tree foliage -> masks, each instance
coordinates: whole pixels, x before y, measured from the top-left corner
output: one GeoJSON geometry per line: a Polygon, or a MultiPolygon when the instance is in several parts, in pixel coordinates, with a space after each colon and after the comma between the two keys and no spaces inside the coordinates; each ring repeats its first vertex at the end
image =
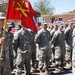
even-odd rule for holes
{"type": "Polygon", "coordinates": [[[48,14],[53,14],[54,8],[53,6],[52,8],[51,1],[52,0],[38,0],[38,1],[34,3],[34,9],[39,12],[43,15],[48,14]]]}
{"type": "Polygon", "coordinates": [[[71,11],[68,12],[70,13],[75,13],[75,10],[71,11]]]}

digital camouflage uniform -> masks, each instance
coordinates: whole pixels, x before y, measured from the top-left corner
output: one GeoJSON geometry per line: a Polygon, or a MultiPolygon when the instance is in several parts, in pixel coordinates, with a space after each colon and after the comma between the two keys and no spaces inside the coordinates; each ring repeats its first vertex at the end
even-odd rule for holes
{"type": "MultiPolygon", "coordinates": [[[[10,54],[11,50],[10,52],[10,46],[12,43],[12,41],[11,41],[13,37],[7,32],[6,33],[6,37],[4,45],[2,52],[1,58],[2,56],[3,60],[0,65],[1,67],[0,66],[0,71],[2,74],[0,75],[11,75],[11,71],[10,60],[10,54]],[[10,43],[11,43],[11,44],[10,45],[10,43]]],[[[0,37],[2,37],[2,32],[4,31],[0,30],[0,37]]]]}
{"type": "Polygon", "coordinates": [[[40,70],[43,69],[44,65],[47,70],[49,66],[49,57],[50,59],[49,54],[50,56],[49,47],[49,41],[51,40],[50,33],[48,30],[44,30],[43,28],[40,30],[39,30],[35,38],[36,43],[38,43],[39,47],[39,51],[38,55],[39,59],[39,63],[38,66],[40,70]]]}
{"type": "Polygon", "coordinates": [[[35,67],[36,59],[36,45],[34,41],[35,37],[36,32],[35,34],[35,32],[31,30],[30,32],[32,37],[31,48],[31,57],[32,63],[32,67],[35,67]]]}
{"type": "Polygon", "coordinates": [[[8,32],[8,36],[9,40],[8,38],[9,44],[9,52],[10,62],[11,68],[13,71],[13,45],[12,47],[13,43],[13,34],[10,32],[8,32]]]}
{"type": "Polygon", "coordinates": [[[55,50],[55,61],[56,67],[63,65],[62,64],[62,59],[63,61],[62,57],[63,51],[64,46],[63,48],[64,44],[64,40],[63,36],[64,38],[62,31],[61,31],[58,29],[54,34],[52,39],[51,42],[55,50]]]}
{"type": "MultiPolygon", "coordinates": [[[[50,49],[52,50],[51,56],[52,62],[54,61],[55,53],[54,47],[50,49]]],[[[51,36],[51,40],[52,39],[54,34],[56,31],[56,29],[54,27],[50,32],[51,36]]],[[[51,45],[52,45],[52,44],[51,43],[51,45]]]]}
{"type": "Polygon", "coordinates": [[[65,47],[66,51],[64,52],[66,52],[65,56],[65,60],[68,62],[69,61],[71,61],[72,57],[72,34],[73,30],[69,25],[65,30],[64,34],[65,36],[65,47]]]}
{"type": "Polygon", "coordinates": [[[26,70],[26,75],[29,75],[30,73],[30,63],[31,49],[31,44],[30,46],[31,42],[31,35],[29,31],[28,30],[24,30],[22,29],[18,31],[18,32],[14,37],[14,45],[17,46],[18,49],[17,52],[16,67],[17,68],[16,75],[21,75],[22,74],[22,70],[24,66],[26,70]]]}
{"type": "Polygon", "coordinates": [[[72,36],[73,40],[73,44],[72,42],[73,45],[73,49],[72,58],[72,69],[73,75],[75,75],[75,29],[74,27],[72,36]]]}

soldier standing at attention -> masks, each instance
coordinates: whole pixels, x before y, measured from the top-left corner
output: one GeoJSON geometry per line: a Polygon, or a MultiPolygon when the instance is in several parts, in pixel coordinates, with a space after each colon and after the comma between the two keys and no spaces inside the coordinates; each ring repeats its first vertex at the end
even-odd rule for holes
{"type": "Polygon", "coordinates": [[[40,71],[40,75],[43,75],[42,72],[44,65],[45,67],[45,71],[46,75],[50,74],[49,73],[48,69],[49,65],[49,57],[50,59],[49,54],[50,56],[49,49],[49,41],[51,40],[50,33],[47,29],[47,23],[43,23],[42,27],[38,32],[35,38],[35,42],[38,43],[39,47],[39,54],[38,52],[39,62],[38,67],[40,71]]]}
{"type": "Polygon", "coordinates": [[[63,47],[64,40],[62,30],[63,29],[61,24],[58,24],[59,26],[57,31],[55,32],[51,41],[52,47],[51,48],[55,47],[54,48],[55,52],[55,67],[56,65],[55,69],[58,73],[59,72],[62,70],[62,59],[63,47]]]}
{"type": "Polygon", "coordinates": [[[14,36],[14,40],[13,38],[14,42],[13,44],[17,47],[17,55],[16,64],[17,72],[16,70],[16,75],[21,75],[22,73],[23,68],[25,67],[26,71],[26,75],[30,75],[30,61],[31,57],[30,59],[31,55],[31,35],[29,31],[24,27],[21,28],[23,29],[20,29],[14,36]]]}
{"type": "Polygon", "coordinates": [[[0,12],[0,48],[3,43],[4,43],[4,47],[1,49],[0,50],[0,56],[1,56],[0,59],[0,75],[11,75],[11,69],[10,62],[9,49],[9,43],[11,42],[9,40],[10,36],[9,38],[9,34],[10,33],[6,32],[6,36],[4,40],[4,38],[2,38],[3,31],[3,27],[5,18],[4,13],[0,12]],[[1,54],[1,50],[2,50],[2,54],[1,54]],[[2,61],[1,59],[2,57],[2,61]]]}
{"type": "Polygon", "coordinates": [[[64,32],[65,38],[65,46],[66,52],[65,50],[66,54],[65,55],[66,67],[70,68],[71,67],[72,55],[72,37],[73,27],[72,29],[73,23],[71,21],[68,26],[65,30],[64,32]]]}
{"type": "Polygon", "coordinates": [[[12,48],[13,42],[13,34],[11,32],[12,28],[12,24],[11,23],[7,23],[7,31],[5,31],[9,34],[8,35],[9,40],[8,38],[9,46],[9,50],[10,62],[11,68],[13,71],[13,46],[12,48]]]}
{"type": "MultiPolygon", "coordinates": [[[[54,34],[58,29],[58,25],[56,24],[54,24],[54,28],[50,31],[51,37],[52,40],[54,34]]],[[[55,51],[54,48],[55,47],[51,48],[52,51],[51,56],[52,64],[56,63],[55,62],[55,57],[54,59],[55,55],[55,51]]]]}
{"type": "Polygon", "coordinates": [[[35,70],[35,66],[36,68],[35,64],[36,66],[36,44],[34,40],[35,38],[36,32],[30,29],[28,29],[31,34],[32,38],[31,36],[32,39],[31,44],[31,72],[34,72],[35,70]]]}
{"type": "MultiPolygon", "coordinates": [[[[16,67],[16,63],[17,53],[18,46],[13,44],[13,63],[14,69],[16,67]]],[[[18,35],[15,35],[19,32],[18,31],[23,27],[19,24],[15,26],[16,32],[14,33],[14,37],[18,35]]],[[[14,41],[14,40],[13,39],[13,41],[14,41]]],[[[15,72],[15,69],[14,70],[15,72]]]]}
{"type": "Polygon", "coordinates": [[[73,44],[72,42],[73,47],[72,58],[72,69],[73,75],[75,75],[75,23],[73,23],[73,24],[74,27],[72,36],[73,40],[73,44]]]}

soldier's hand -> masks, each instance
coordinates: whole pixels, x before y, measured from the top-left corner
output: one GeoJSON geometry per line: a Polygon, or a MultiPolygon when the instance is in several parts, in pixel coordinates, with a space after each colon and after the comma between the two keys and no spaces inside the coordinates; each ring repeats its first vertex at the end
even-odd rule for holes
{"type": "Polygon", "coordinates": [[[2,36],[2,38],[0,38],[0,44],[2,44],[6,41],[5,40],[2,36]]]}
{"type": "Polygon", "coordinates": [[[51,45],[51,50],[54,46],[55,45],[51,45]]]}
{"type": "Polygon", "coordinates": [[[0,58],[0,63],[4,62],[3,61],[3,58],[0,58]]]}

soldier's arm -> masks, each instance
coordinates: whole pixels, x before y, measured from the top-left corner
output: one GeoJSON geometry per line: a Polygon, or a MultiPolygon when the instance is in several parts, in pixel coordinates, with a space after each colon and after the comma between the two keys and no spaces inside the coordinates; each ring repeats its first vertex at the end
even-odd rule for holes
{"type": "Polygon", "coordinates": [[[74,27],[72,34],[72,38],[75,37],[75,29],[74,27]]]}
{"type": "Polygon", "coordinates": [[[34,42],[35,41],[37,43],[39,43],[40,42],[41,32],[38,32],[35,36],[34,42]]]}
{"type": "Polygon", "coordinates": [[[55,44],[58,36],[58,34],[59,33],[55,32],[52,38],[51,43],[53,46],[55,44]]]}
{"type": "Polygon", "coordinates": [[[49,41],[51,41],[51,35],[49,31],[49,41]]]}
{"type": "Polygon", "coordinates": [[[65,37],[65,41],[67,39],[68,35],[68,33],[69,29],[67,28],[64,32],[65,37]]]}
{"type": "Polygon", "coordinates": [[[15,33],[13,39],[13,47],[14,57],[18,56],[17,55],[18,43],[18,33],[15,33]]]}

